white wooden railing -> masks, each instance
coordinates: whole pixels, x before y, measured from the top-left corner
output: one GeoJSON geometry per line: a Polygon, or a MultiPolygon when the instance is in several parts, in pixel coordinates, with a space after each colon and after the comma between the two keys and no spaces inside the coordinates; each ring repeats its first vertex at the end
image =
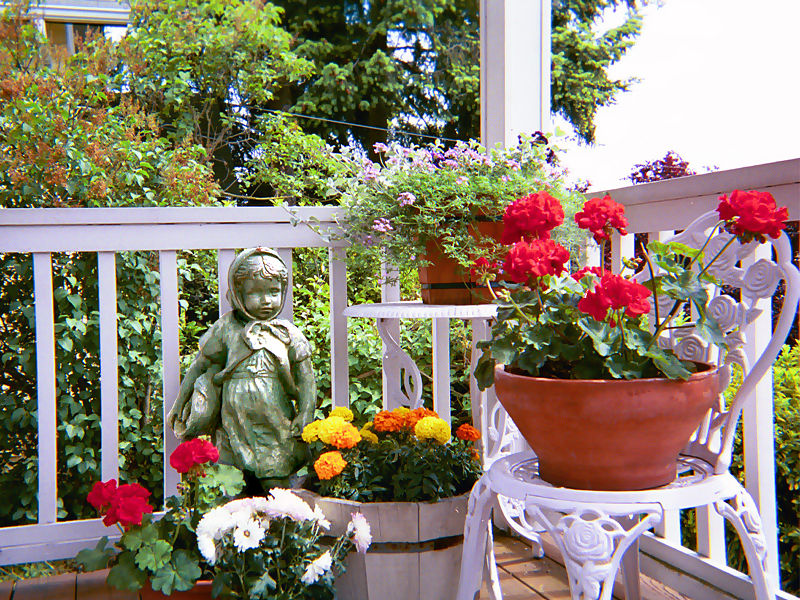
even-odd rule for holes
{"type": "MultiPolygon", "coordinates": [[[[718,197],[735,189],[769,191],[780,206],[788,206],[790,220],[800,220],[800,158],[773,163],[591,193],[587,197],[610,195],[625,206],[629,222],[628,235],[614,240],[612,261],[618,269],[622,258],[634,255],[634,233],[648,233],[651,239],[666,239],[699,216],[718,207],[718,197]]],[[[706,597],[708,593],[700,583],[709,584],[738,598],[753,598],[751,584],[741,573],[725,567],[726,553],[723,518],[711,511],[697,510],[697,553],[681,546],[680,515],[669,515],[656,535],[643,540],[642,549],[651,558],[643,557],[643,571],[691,597],[706,597]]],[[[769,549],[772,573],[778,574],[778,535],[775,484],[773,402],[771,373],[758,385],[756,399],[742,417],[744,444],[746,487],[759,505],[769,549]]],[[[761,307],[764,311],[754,324],[748,350],[752,358],[771,339],[771,305],[765,301],[761,307]]],[[[781,593],[781,597],[794,598],[790,594],[781,593]]]]}
{"type": "MultiPolygon", "coordinates": [[[[329,247],[330,259],[331,380],[334,404],[348,404],[347,325],[342,313],[346,305],[346,274],[340,247],[325,240],[302,221],[313,220],[323,227],[334,225],[336,208],[299,208],[294,216],[279,208],[128,208],[120,209],[0,209],[0,252],[33,253],[36,314],[39,465],[39,524],[0,528],[0,564],[68,557],[108,532],[99,519],[57,523],[56,448],[56,397],[51,252],[97,252],[100,299],[101,378],[101,477],[105,480],[118,475],[116,292],[114,252],[134,250],[159,251],[162,312],[164,410],[168,410],[179,386],[177,250],[186,249],[217,249],[221,313],[228,309],[223,297],[227,283],[224,276],[237,248],[262,245],[280,248],[287,258],[296,247],[329,247]]],[[[800,159],[607,191],[627,207],[630,233],[645,232],[661,237],[688,224],[695,217],[716,207],[718,195],[738,188],[770,191],[780,204],[788,206],[791,220],[800,219],[800,159]]],[[[644,540],[643,570],[693,598],[715,597],[714,588],[740,599],[753,597],[746,576],[724,566],[724,541],[721,524],[701,515],[698,521],[698,554],[680,546],[679,518],[675,515],[657,535],[644,540]]],[[[773,557],[777,567],[771,384],[769,380],[759,390],[757,408],[744,415],[747,486],[760,504],[773,557]]],[[[616,242],[614,260],[632,253],[632,234],[616,242]]],[[[175,492],[177,473],[165,467],[165,494],[175,492]]],[[[164,433],[165,457],[177,443],[170,431],[164,433]]],[[[763,316],[758,336],[769,336],[769,316],[763,316]]],[[[781,598],[795,598],[782,592],[781,598]]]]}
{"type": "MultiPolygon", "coordinates": [[[[115,252],[145,250],[159,252],[164,416],[176,398],[180,376],[177,250],[217,249],[221,314],[230,309],[225,299],[227,269],[239,248],[260,246],[277,247],[290,268],[292,247],[329,247],[330,264],[331,386],[335,405],[348,405],[347,321],[342,314],[347,302],[346,275],[342,244],[329,242],[316,232],[334,226],[335,208],[298,208],[292,214],[281,208],[101,208],[95,209],[0,209],[0,252],[29,253],[33,255],[36,351],[36,380],[38,415],[38,524],[0,528],[0,565],[71,557],[90,540],[96,540],[110,532],[99,519],[65,522],[57,522],[57,471],[56,372],[52,264],[51,253],[76,252],[96,252],[98,256],[99,320],[100,335],[101,479],[119,478],[117,362],[117,306],[115,252]],[[304,223],[310,220],[316,224],[313,229],[304,223]]],[[[179,475],[164,464],[164,497],[175,493],[179,475]]],[[[164,458],[168,457],[178,441],[166,426],[164,433],[164,458]]],[[[283,318],[291,316],[291,298],[287,298],[283,318]]]]}

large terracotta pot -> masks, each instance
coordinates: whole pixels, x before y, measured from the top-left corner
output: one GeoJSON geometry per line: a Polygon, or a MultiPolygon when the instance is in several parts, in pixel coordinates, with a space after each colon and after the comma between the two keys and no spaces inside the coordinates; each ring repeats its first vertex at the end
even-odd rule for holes
{"type": "MultiPolygon", "coordinates": [[[[472,277],[469,272],[464,270],[457,261],[446,256],[441,250],[441,240],[431,240],[426,245],[426,252],[422,258],[432,263],[426,266],[420,266],[418,270],[421,287],[421,296],[424,304],[451,304],[458,305],[479,304],[491,302],[491,298],[488,290],[478,284],[472,277]]],[[[499,221],[479,220],[472,226],[479,236],[499,240],[502,233],[503,224],[499,221]]]]}
{"type": "Polygon", "coordinates": [[[321,496],[303,491],[304,498],[319,507],[332,524],[329,534],[335,537],[344,534],[353,512],[362,512],[370,526],[373,540],[367,554],[353,552],[346,558],[346,572],[335,579],[336,600],[454,600],[457,591],[463,542],[463,532],[469,494],[432,502],[387,502],[363,503],[321,496]]]}
{"type": "Polygon", "coordinates": [[[208,580],[201,580],[196,582],[195,586],[191,589],[186,591],[174,591],[171,595],[167,596],[158,591],[153,590],[149,582],[140,590],[139,595],[141,600],[210,600],[212,597],[212,581],[208,580]]]}
{"type": "Polygon", "coordinates": [[[694,374],[686,381],[661,378],[633,380],[563,380],[531,377],[509,373],[500,365],[495,368],[495,388],[498,399],[539,458],[540,477],[553,485],[581,489],[602,490],[634,490],[655,488],[670,482],[676,477],[676,458],[709,409],[718,401],[719,383],[718,369],[700,365],[704,370],[694,374]]]}

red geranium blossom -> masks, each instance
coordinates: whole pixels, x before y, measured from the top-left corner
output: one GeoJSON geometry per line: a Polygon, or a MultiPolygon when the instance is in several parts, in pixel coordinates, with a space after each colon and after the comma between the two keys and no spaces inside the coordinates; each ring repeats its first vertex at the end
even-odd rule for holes
{"type": "Polygon", "coordinates": [[[531,194],[515,201],[506,208],[503,218],[504,229],[501,240],[502,244],[511,244],[521,240],[542,239],[549,239],[551,230],[562,223],[564,219],[564,214],[560,201],[544,191],[531,194]]]}
{"type": "Polygon", "coordinates": [[[153,506],[147,502],[150,492],[137,483],[120,485],[103,521],[108,526],[112,525],[118,521],[126,530],[133,525],[141,525],[143,514],[153,512],[153,506]]]}
{"type": "Polygon", "coordinates": [[[117,487],[117,483],[116,479],[111,479],[106,482],[96,481],[91,490],[87,496],[87,500],[94,508],[102,513],[109,507],[116,494],[117,487]]]}
{"type": "Polygon", "coordinates": [[[734,190],[729,199],[725,194],[719,197],[720,201],[717,210],[721,220],[726,221],[726,230],[737,236],[741,242],[746,243],[756,239],[760,242],[765,242],[767,235],[773,238],[778,238],[788,219],[788,211],[786,207],[777,208],[774,197],[768,192],[734,190]]]}
{"type": "Polygon", "coordinates": [[[652,292],[642,285],[616,274],[605,273],[597,284],[578,302],[578,309],[599,321],[605,320],[609,309],[615,310],[624,309],[627,316],[632,317],[647,313],[650,309],[650,303],[647,299],[652,292]]]}
{"type": "Polygon", "coordinates": [[[87,501],[103,515],[103,522],[107,527],[118,523],[127,530],[133,525],[140,525],[144,514],[153,511],[153,506],[146,502],[151,493],[138,483],[118,485],[116,480],[112,479],[106,482],[96,482],[87,496],[87,501]]]}
{"type": "Polygon", "coordinates": [[[199,438],[195,438],[182,443],[175,449],[170,457],[170,464],[174,469],[180,473],[187,473],[193,466],[203,464],[209,462],[217,462],[219,459],[219,451],[209,442],[199,438]]]}
{"type": "Polygon", "coordinates": [[[504,271],[512,281],[519,283],[525,283],[534,277],[538,278],[547,275],[560,275],[564,269],[564,265],[570,258],[569,253],[565,248],[549,239],[535,240],[530,242],[522,241],[517,242],[509,251],[503,267],[504,271]]]}
{"type": "Polygon", "coordinates": [[[599,267],[583,267],[570,275],[575,281],[579,281],[587,274],[592,274],[598,276],[598,277],[603,275],[603,270],[599,267]]]}
{"type": "Polygon", "coordinates": [[[615,201],[607,194],[604,198],[594,198],[587,201],[584,205],[583,210],[575,214],[575,221],[580,228],[590,230],[597,243],[609,239],[612,229],[617,229],[621,235],[626,235],[628,222],[624,214],[624,206],[615,201]]]}

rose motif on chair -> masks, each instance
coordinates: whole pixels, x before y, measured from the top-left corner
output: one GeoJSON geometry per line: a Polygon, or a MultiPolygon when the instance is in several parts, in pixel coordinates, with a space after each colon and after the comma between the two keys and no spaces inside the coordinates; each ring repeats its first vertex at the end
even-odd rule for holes
{"type": "Polygon", "coordinates": [[[715,320],[723,332],[729,331],[735,327],[744,325],[741,321],[741,313],[739,305],[732,297],[725,295],[721,295],[712,299],[707,306],[707,314],[715,320]]]}
{"type": "Polygon", "coordinates": [[[705,362],[708,360],[707,351],[707,345],[702,338],[693,334],[683,337],[676,345],[674,350],[677,355],[683,359],[698,362],[705,362]]]}
{"type": "Polygon", "coordinates": [[[564,543],[565,549],[572,559],[579,563],[589,561],[604,563],[609,561],[614,551],[614,545],[611,535],[596,522],[577,519],[569,527],[564,535],[564,543]]]}
{"type": "Polygon", "coordinates": [[[752,298],[764,298],[772,296],[779,282],[779,271],[776,265],[770,261],[765,259],[761,259],[749,267],[744,278],[744,282],[743,291],[746,296],[752,298]]]}

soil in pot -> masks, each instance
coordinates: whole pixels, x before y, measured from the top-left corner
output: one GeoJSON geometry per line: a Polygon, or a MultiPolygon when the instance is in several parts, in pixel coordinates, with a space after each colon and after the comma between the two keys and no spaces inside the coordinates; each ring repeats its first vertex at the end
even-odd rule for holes
{"type": "Polygon", "coordinates": [[[530,377],[506,372],[501,364],[495,370],[495,385],[498,399],[539,458],[540,478],[554,485],[579,489],[604,490],[635,490],[655,488],[667,484],[675,478],[677,457],[710,408],[718,401],[719,383],[718,369],[709,367],[684,381],[658,378],[634,380],[564,380],[530,377]]]}

